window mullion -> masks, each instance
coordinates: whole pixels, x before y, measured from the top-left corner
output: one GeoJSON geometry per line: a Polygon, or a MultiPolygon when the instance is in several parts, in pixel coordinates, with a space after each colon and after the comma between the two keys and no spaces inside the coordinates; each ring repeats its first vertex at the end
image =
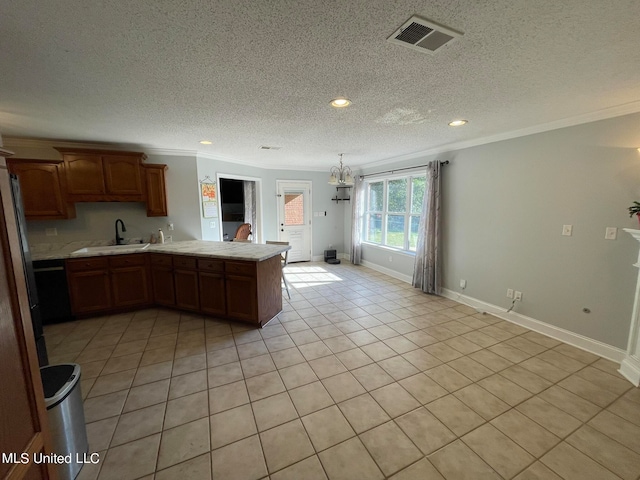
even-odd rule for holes
{"type": "Polygon", "coordinates": [[[388,211],[388,180],[384,179],[383,196],[383,208],[381,217],[382,221],[382,233],[381,244],[387,247],[387,233],[388,211]]]}
{"type": "Polygon", "coordinates": [[[405,204],[405,209],[404,218],[405,216],[404,229],[405,234],[404,237],[404,250],[407,251],[409,250],[410,221],[410,216],[412,196],[412,178],[410,175],[407,179],[407,194],[405,204]]]}

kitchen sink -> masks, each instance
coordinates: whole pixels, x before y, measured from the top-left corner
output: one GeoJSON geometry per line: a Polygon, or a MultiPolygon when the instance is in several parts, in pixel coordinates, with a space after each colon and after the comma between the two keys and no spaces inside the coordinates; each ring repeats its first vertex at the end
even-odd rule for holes
{"type": "Polygon", "coordinates": [[[71,252],[71,255],[90,254],[109,254],[114,253],[133,252],[147,249],[151,244],[147,243],[145,244],[135,244],[117,245],[105,246],[85,247],[71,252]]]}

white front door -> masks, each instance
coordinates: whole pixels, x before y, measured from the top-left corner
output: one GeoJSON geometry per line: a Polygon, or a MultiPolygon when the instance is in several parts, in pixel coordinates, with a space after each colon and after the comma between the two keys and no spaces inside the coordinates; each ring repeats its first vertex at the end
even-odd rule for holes
{"type": "Polygon", "coordinates": [[[311,181],[277,181],[278,201],[278,241],[288,241],[292,248],[288,255],[288,262],[311,261],[311,185],[311,181]]]}

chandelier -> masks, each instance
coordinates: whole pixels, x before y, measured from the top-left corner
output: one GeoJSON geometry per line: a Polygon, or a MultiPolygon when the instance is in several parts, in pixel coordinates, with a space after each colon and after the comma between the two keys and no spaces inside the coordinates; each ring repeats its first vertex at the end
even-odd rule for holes
{"type": "Polygon", "coordinates": [[[352,171],[350,167],[343,165],[343,159],[342,161],[343,154],[339,154],[340,158],[339,167],[335,166],[331,167],[330,172],[329,185],[354,185],[354,181],[352,171]]]}

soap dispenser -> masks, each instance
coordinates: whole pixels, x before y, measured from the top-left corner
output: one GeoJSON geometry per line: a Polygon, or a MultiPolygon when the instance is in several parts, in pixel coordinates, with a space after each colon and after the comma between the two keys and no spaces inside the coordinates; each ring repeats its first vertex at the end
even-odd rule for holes
{"type": "Polygon", "coordinates": [[[160,230],[159,228],[158,233],[158,242],[159,244],[163,244],[165,243],[164,234],[161,228],[160,230]]]}

